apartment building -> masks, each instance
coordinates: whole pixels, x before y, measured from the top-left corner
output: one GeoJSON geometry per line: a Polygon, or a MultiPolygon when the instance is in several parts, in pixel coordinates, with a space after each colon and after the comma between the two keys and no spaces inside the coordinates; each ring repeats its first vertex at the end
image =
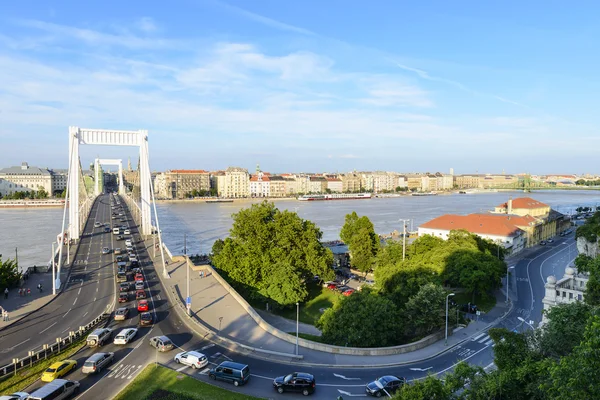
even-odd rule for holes
{"type": "Polygon", "coordinates": [[[342,180],[336,177],[326,177],[327,182],[327,186],[326,189],[333,193],[341,193],[343,190],[343,184],[342,180]]]}
{"type": "Polygon", "coordinates": [[[262,198],[263,197],[271,197],[270,184],[270,177],[259,170],[258,173],[250,177],[249,186],[250,196],[262,198]]]}
{"type": "Polygon", "coordinates": [[[250,196],[249,183],[249,175],[248,170],[243,168],[237,167],[229,167],[225,172],[224,188],[223,193],[223,197],[232,198],[244,198],[250,196]]]}
{"type": "MultiPolygon", "coordinates": [[[[545,295],[542,301],[545,312],[557,304],[566,304],[584,300],[587,284],[589,280],[589,275],[585,274],[577,273],[576,269],[571,267],[566,267],[564,277],[558,281],[555,276],[551,275],[547,277],[545,287],[545,295]]],[[[546,313],[543,313],[542,324],[547,322],[546,313]]]]}
{"type": "Polygon", "coordinates": [[[225,190],[225,171],[214,171],[210,173],[210,181],[211,189],[215,189],[217,192],[217,196],[222,197],[224,196],[225,190]]]}
{"type": "Polygon", "coordinates": [[[170,198],[178,199],[182,199],[186,197],[194,191],[201,192],[201,191],[208,192],[210,191],[210,175],[208,171],[202,170],[190,170],[178,169],[176,170],[169,170],[165,173],[167,184],[170,188],[171,194],[170,198]]]}
{"type": "Polygon", "coordinates": [[[477,174],[465,174],[461,175],[454,175],[454,183],[458,189],[481,188],[480,184],[481,176],[477,174]]]}
{"type": "Polygon", "coordinates": [[[327,181],[325,177],[321,176],[313,176],[309,178],[309,193],[325,193],[327,188],[327,181]]]}
{"type": "Polygon", "coordinates": [[[364,189],[361,186],[361,176],[355,172],[351,172],[341,176],[343,192],[359,192],[364,189]]]}
{"type": "Polygon", "coordinates": [[[52,176],[52,195],[60,194],[66,189],[68,181],[68,169],[53,169],[49,171],[52,176]]]}
{"type": "Polygon", "coordinates": [[[286,197],[286,180],[281,176],[277,175],[273,175],[269,177],[270,181],[270,196],[276,198],[286,197]]]}
{"type": "Polygon", "coordinates": [[[47,192],[50,197],[53,193],[53,184],[52,175],[49,169],[29,166],[27,162],[23,162],[20,166],[16,166],[5,168],[0,170],[0,193],[3,196],[16,192],[31,191],[38,191],[41,187],[47,192]]]}

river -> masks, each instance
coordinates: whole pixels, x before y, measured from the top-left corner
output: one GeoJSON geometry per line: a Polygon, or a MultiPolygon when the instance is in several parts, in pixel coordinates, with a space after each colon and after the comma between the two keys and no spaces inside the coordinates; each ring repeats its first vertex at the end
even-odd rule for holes
{"type": "MultiPolygon", "coordinates": [[[[464,214],[490,211],[495,206],[507,201],[510,195],[514,198],[526,195],[522,192],[488,192],[462,195],[458,194],[431,196],[388,198],[363,200],[299,202],[295,200],[275,200],[275,207],[297,212],[301,218],[310,220],[317,224],[323,232],[323,240],[339,240],[339,232],[344,222],[345,215],[354,211],[371,219],[377,233],[384,234],[403,229],[399,219],[410,219],[414,230],[421,224],[440,215],[449,213],[464,214]]],[[[183,253],[185,232],[187,238],[187,254],[207,253],[216,239],[226,237],[232,224],[231,215],[251,205],[252,200],[229,203],[179,202],[157,204],[157,210],[164,241],[171,251],[176,254],[183,253]]],[[[62,208],[41,209],[0,209],[0,254],[13,258],[17,246],[20,264],[26,266],[45,263],[50,259],[51,243],[60,231],[62,216],[62,208]]],[[[600,191],[556,191],[533,192],[527,195],[549,205],[556,210],[566,214],[573,213],[575,208],[582,206],[597,207],[600,203],[600,191]]]]}

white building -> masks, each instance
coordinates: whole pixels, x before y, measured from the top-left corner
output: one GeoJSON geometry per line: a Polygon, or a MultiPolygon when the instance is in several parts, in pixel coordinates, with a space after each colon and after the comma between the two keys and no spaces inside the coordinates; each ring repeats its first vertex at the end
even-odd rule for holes
{"type": "Polygon", "coordinates": [[[242,168],[236,167],[230,167],[225,171],[224,188],[223,193],[223,197],[232,198],[244,198],[250,196],[249,183],[249,174],[247,170],[242,168]]]}
{"type": "Polygon", "coordinates": [[[169,199],[172,197],[170,185],[168,181],[165,173],[160,173],[155,176],[153,186],[156,197],[160,199],[169,199]]]}
{"type": "Polygon", "coordinates": [[[270,179],[268,175],[263,173],[262,171],[258,171],[257,175],[251,175],[249,182],[249,189],[251,197],[270,197],[270,179]]]}
{"type": "Polygon", "coordinates": [[[52,194],[61,193],[65,190],[67,186],[68,176],[68,169],[54,169],[49,171],[52,177],[52,194]]]}
{"type": "MultiPolygon", "coordinates": [[[[556,277],[552,276],[553,275],[548,276],[545,286],[545,295],[542,301],[544,310],[548,310],[552,307],[558,304],[562,304],[571,303],[577,301],[583,301],[587,283],[589,279],[589,275],[585,274],[578,274],[576,270],[571,267],[567,267],[563,278],[557,281],[556,277]]],[[[545,323],[547,319],[544,312],[542,323],[545,323]]]]}
{"type": "Polygon", "coordinates": [[[0,170],[0,192],[3,196],[16,192],[33,191],[37,191],[42,187],[51,197],[53,190],[52,175],[48,169],[36,167],[31,167],[24,161],[21,166],[17,166],[6,168],[0,170]]]}

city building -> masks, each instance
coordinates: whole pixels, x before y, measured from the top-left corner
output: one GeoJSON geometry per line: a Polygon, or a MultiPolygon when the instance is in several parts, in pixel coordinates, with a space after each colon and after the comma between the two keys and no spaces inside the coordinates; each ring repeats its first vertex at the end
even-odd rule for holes
{"type": "Polygon", "coordinates": [[[327,181],[325,177],[321,176],[311,176],[309,179],[309,193],[317,194],[318,193],[325,193],[327,188],[327,181]]]}
{"type": "Polygon", "coordinates": [[[333,193],[341,193],[343,190],[343,185],[342,180],[336,177],[326,177],[327,182],[327,186],[326,189],[333,193]]]}
{"type": "Polygon", "coordinates": [[[48,171],[52,174],[52,195],[54,196],[63,192],[67,188],[68,176],[68,169],[53,169],[48,171]]]}
{"type": "Polygon", "coordinates": [[[247,169],[236,167],[229,167],[225,172],[225,178],[223,184],[223,189],[222,196],[228,198],[244,198],[250,196],[249,183],[249,174],[247,169]]]}
{"type": "Polygon", "coordinates": [[[51,197],[53,193],[53,182],[51,172],[46,168],[42,168],[29,166],[27,162],[23,162],[20,166],[16,166],[0,169],[0,193],[3,196],[16,192],[35,191],[42,189],[51,197]]]}
{"type": "Polygon", "coordinates": [[[270,196],[276,198],[287,197],[286,187],[287,181],[281,176],[277,175],[273,175],[269,177],[270,181],[270,196]]]}
{"type": "Polygon", "coordinates": [[[250,196],[253,197],[270,197],[270,179],[269,175],[264,174],[262,171],[258,170],[256,175],[250,176],[249,186],[250,196]]]}
{"type": "Polygon", "coordinates": [[[170,194],[169,198],[178,199],[182,199],[187,197],[195,191],[205,193],[210,192],[210,175],[208,171],[202,170],[185,170],[168,170],[165,174],[167,187],[169,188],[170,194]]]}
{"type": "Polygon", "coordinates": [[[343,192],[359,192],[363,190],[361,186],[361,179],[360,175],[355,172],[351,172],[341,176],[343,192]]]}
{"type": "Polygon", "coordinates": [[[456,230],[465,230],[481,237],[492,241],[503,246],[508,254],[515,254],[521,251],[526,247],[527,241],[527,232],[521,228],[535,222],[534,218],[527,216],[523,217],[507,215],[483,214],[470,214],[465,216],[450,214],[446,214],[429,221],[418,227],[418,236],[430,235],[447,240],[451,231],[456,230]]]}
{"type": "Polygon", "coordinates": [[[535,217],[540,217],[548,215],[551,209],[549,205],[546,204],[533,199],[529,197],[522,197],[514,199],[510,198],[507,202],[496,206],[493,212],[496,213],[508,214],[521,216],[528,215],[535,217]]]}
{"type": "Polygon", "coordinates": [[[459,189],[480,188],[480,182],[481,176],[476,174],[475,175],[471,174],[465,174],[461,175],[454,175],[454,185],[459,189]]]}
{"type": "MultiPolygon", "coordinates": [[[[557,281],[556,277],[552,275],[548,276],[545,286],[545,295],[542,301],[545,312],[557,304],[566,304],[584,300],[587,283],[590,275],[577,273],[576,269],[571,267],[567,267],[563,278],[557,281]]],[[[543,313],[542,323],[547,322],[546,313],[543,313]]]]}

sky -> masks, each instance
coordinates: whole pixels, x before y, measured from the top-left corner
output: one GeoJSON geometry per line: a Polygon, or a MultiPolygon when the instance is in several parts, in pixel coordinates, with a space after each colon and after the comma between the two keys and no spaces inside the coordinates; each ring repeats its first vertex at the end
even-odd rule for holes
{"type": "MultiPolygon", "coordinates": [[[[22,0],[0,4],[0,168],[26,162],[40,167],[65,168],[68,162],[68,127],[148,131],[151,170],[182,169],[216,170],[234,166],[273,172],[339,172],[377,170],[470,173],[599,173],[600,135],[598,131],[600,26],[597,22],[600,3],[589,1],[450,1],[266,0],[78,1],[22,0]]],[[[138,160],[136,148],[81,146],[81,162],[85,167],[97,157],[138,160]]]]}

